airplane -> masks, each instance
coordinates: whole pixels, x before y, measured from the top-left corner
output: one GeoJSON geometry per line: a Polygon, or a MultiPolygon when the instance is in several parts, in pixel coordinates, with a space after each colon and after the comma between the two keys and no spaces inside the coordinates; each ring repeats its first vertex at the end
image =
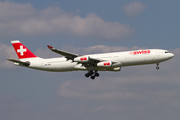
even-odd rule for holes
{"type": "Polygon", "coordinates": [[[6,59],[12,62],[14,62],[15,65],[34,69],[46,71],[57,72],[78,71],[87,71],[87,72],[84,77],[90,77],[92,80],[99,76],[98,70],[99,71],[120,71],[121,67],[138,65],[153,64],[157,64],[156,68],[158,71],[159,67],[159,63],[162,62],[166,61],[174,57],[174,54],[169,52],[168,50],[158,49],[150,49],[138,50],[119,52],[105,53],[97,54],[81,55],[59,50],[49,45],[46,46],[52,51],[63,56],[64,57],[52,58],[44,59],[37,56],[33,53],[18,40],[14,40],[10,42],[14,48],[18,57],[19,57],[19,60],[10,59],[6,59]]]}

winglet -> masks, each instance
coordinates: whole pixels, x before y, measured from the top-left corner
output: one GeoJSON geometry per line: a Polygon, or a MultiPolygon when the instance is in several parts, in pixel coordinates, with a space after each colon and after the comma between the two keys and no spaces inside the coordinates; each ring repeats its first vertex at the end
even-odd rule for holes
{"type": "Polygon", "coordinates": [[[54,49],[52,46],[48,45],[47,46],[50,50],[54,49]]]}

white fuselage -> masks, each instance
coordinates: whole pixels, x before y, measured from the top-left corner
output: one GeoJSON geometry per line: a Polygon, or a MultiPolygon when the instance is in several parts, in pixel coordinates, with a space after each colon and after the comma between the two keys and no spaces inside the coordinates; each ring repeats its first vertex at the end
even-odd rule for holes
{"type": "MultiPolygon", "coordinates": [[[[108,67],[105,67],[93,66],[90,68],[84,67],[83,63],[77,62],[71,61],[73,60],[68,60],[65,58],[64,57],[56,58],[45,59],[37,57],[38,58],[33,58],[21,59],[21,61],[28,62],[26,61],[30,62],[30,65],[27,67],[31,68],[41,70],[56,72],[70,71],[83,70],[87,70],[92,69],[90,70],[107,71],[118,71],[121,69],[117,69],[126,66],[140,65],[149,64],[159,63],[167,60],[172,58],[174,55],[166,50],[158,49],[149,49],[147,50],[140,50],[121,52],[106,53],[100,54],[95,54],[85,55],[88,56],[91,58],[97,59],[105,61],[111,61],[115,62],[112,66],[108,67]],[[147,51],[149,50],[150,52],[148,53],[147,51]]],[[[15,64],[18,65],[20,64],[15,64]]]]}

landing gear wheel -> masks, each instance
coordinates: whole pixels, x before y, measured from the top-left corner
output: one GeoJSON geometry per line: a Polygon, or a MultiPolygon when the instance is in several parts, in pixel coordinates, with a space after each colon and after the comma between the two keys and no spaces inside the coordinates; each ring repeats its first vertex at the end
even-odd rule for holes
{"type": "Polygon", "coordinates": [[[156,69],[159,70],[159,63],[157,63],[156,69]]]}
{"type": "Polygon", "coordinates": [[[157,65],[156,69],[159,70],[159,67],[157,65]]]}
{"type": "Polygon", "coordinates": [[[88,72],[87,74],[86,72],[85,77],[89,77],[90,76],[88,72]]]}
{"type": "Polygon", "coordinates": [[[95,76],[91,76],[91,79],[94,80],[95,78],[95,76]]]}
{"type": "Polygon", "coordinates": [[[99,76],[99,74],[97,70],[93,71],[94,70],[89,70],[85,75],[85,77],[91,77],[92,80],[96,79],[94,78],[97,77],[99,76]]]}

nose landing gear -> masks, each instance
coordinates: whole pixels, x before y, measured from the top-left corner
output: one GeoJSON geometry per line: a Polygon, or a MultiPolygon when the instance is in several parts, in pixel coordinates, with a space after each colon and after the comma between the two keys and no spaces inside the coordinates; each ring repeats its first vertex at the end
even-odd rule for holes
{"type": "Polygon", "coordinates": [[[159,70],[159,63],[157,63],[156,69],[159,70]]]}
{"type": "Polygon", "coordinates": [[[85,74],[85,77],[87,77],[91,76],[92,81],[94,79],[96,79],[94,78],[99,76],[99,74],[96,69],[94,73],[91,69],[90,71],[87,71],[89,72],[85,74]]]}

